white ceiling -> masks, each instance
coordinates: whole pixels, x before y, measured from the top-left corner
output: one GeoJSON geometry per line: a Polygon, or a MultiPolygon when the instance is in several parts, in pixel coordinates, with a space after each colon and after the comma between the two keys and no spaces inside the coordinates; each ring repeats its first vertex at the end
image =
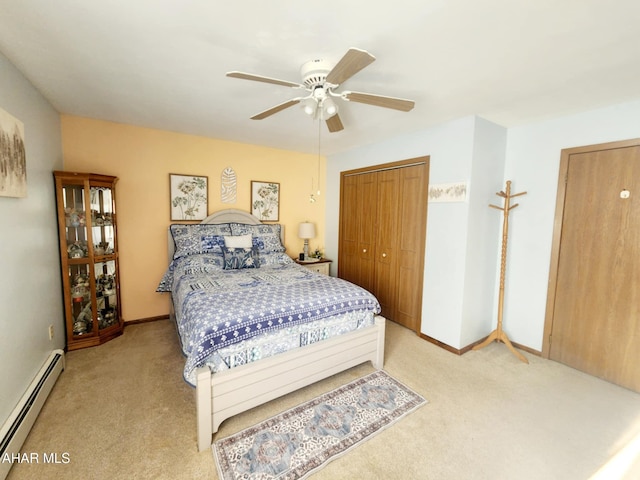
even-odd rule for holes
{"type": "Polygon", "coordinates": [[[330,134],[322,124],[322,154],[331,154],[474,114],[508,127],[640,98],[640,0],[397,0],[393,1],[351,0],[312,2],[273,0],[0,0],[0,50],[60,112],[69,114],[317,154],[318,126],[296,106],[263,120],[250,120],[251,116],[298,95],[299,91],[286,87],[225,77],[232,69],[300,83],[299,68],[306,61],[320,57],[336,63],[350,47],[365,49],[377,57],[375,62],[344,83],[342,89],[413,99],[417,106],[408,113],[361,104],[340,102],[340,114],[345,130],[330,134]]]}

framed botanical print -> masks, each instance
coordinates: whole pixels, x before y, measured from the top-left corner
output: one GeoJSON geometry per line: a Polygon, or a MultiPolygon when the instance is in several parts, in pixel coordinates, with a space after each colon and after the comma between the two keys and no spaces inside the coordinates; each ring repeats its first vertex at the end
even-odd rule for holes
{"type": "Polygon", "coordinates": [[[206,218],[208,209],[208,177],[202,176],[174,174],[170,174],[170,203],[171,221],[199,221],[206,218]]]}
{"type": "Polygon", "coordinates": [[[251,213],[262,221],[279,221],[279,208],[280,184],[273,182],[251,181],[251,213]]]}

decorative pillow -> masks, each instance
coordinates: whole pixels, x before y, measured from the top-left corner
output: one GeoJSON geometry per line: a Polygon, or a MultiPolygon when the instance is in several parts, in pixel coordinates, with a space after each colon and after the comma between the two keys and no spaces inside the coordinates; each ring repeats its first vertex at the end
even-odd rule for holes
{"type": "Polygon", "coordinates": [[[173,258],[176,259],[191,255],[206,253],[222,254],[221,246],[224,246],[224,236],[231,235],[231,229],[229,224],[171,224],[170,229],[175,245],[175,249],[173,258]]]}
{"type": "Polygon", "coordinates": [[[224,236],[224,242],[225,246],[229,248],[252,248],[252,234],[246,234],[247,235],[224,236]]]}
{"type": "Polygon", "coordinates": [[[282,224],[269,224],[251,225],[247,224],[231,223],[230,226],[233,235],[244,235],[251,234],[254,248],[257,248],[260,254],[279,252],[285,252],[285,248],[282,244],[281,239],[282,224]]]}
{"type": "Polygon", "coordinates": [[[259,254],[259,261],[261,266],[284,265],[294,263],[292,259],[285,253],[281,252],[271,252],[273,253],[259,254]]]}
{"type": "Polygon", "coordinates": [[[260,268],[260,264],[254,248],[234,248],[222,247],[223,258],[224,258],[223,266],[224,270],[251,268],[260,268]]]}
{"type": "Polygon", "coordinates": [[[175,265],[174,270],[179,275],[189,275],[208,274],[215,273],[223,268],[223,258],[222,254],[200,254],[198,255],[193,255],[171,262],[175,265]]]}
{"type": "Polygon", "coordinates": [[[162,278],[155,292],[171,292],[174,281],[174,277],[178,278],[183,275],[214,274],[220,271],[223,266],[223,258],[221,254],[204,254],[187,256],[171,262],[168,268],[162,278]]]}

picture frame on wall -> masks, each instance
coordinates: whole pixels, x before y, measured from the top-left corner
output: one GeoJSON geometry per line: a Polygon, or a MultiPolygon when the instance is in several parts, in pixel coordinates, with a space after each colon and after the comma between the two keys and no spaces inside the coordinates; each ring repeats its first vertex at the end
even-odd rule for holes
{"type": "Polygon", "coordinates": [[[24,135],[24,124],[5,110],[0,108],[0,197],[27,197],[27,180],[26,159],[24,135]]]}
{"type": "Polygon", "coordinates": [[[279,221],[280,188],[280,184],[275,182],[251,181],[251,213],[262,221],[279,221]]]}
{"type": "Polygon", "coordinates": [[[170,203],[171,221],[200,221],[206,218],[208,210],[208,177],[204,176],[175,174],[169,174],[170,180],[170,203]]]}
{"type": "Polygon", "coordinates": [[[430,185],[428,192],[428,203],[454,202],[462,202],[466,201],[468,188],[467,182],[457,182],[455,183],[447,183],[430,185]]]}

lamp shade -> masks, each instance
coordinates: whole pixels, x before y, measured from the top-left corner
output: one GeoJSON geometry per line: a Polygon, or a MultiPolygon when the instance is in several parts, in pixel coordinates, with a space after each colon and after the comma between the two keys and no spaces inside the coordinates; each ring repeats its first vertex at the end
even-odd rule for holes
{"type": "Polygon", "coordinates": [[[299,224],[298,233],[298,237],[302,239],[310,239],[315,237],[316,233],[315,228],[315,224],[310,222],[303,222],[299,224]]]}
{"type": "Polygon", "coordinates": [[[316,112],[318,106],[317,101],[313,98],[307,98],[301,102],[301,106],[305,114],[309,115],[310,116],[314,116],[316,112]]]}
{"type": "Polygon", "coordinates": [[[322,105],[322,117],[325,121],[338,113],[338,108],[331,98],[328,97],[323,100],[322,105]]]}

